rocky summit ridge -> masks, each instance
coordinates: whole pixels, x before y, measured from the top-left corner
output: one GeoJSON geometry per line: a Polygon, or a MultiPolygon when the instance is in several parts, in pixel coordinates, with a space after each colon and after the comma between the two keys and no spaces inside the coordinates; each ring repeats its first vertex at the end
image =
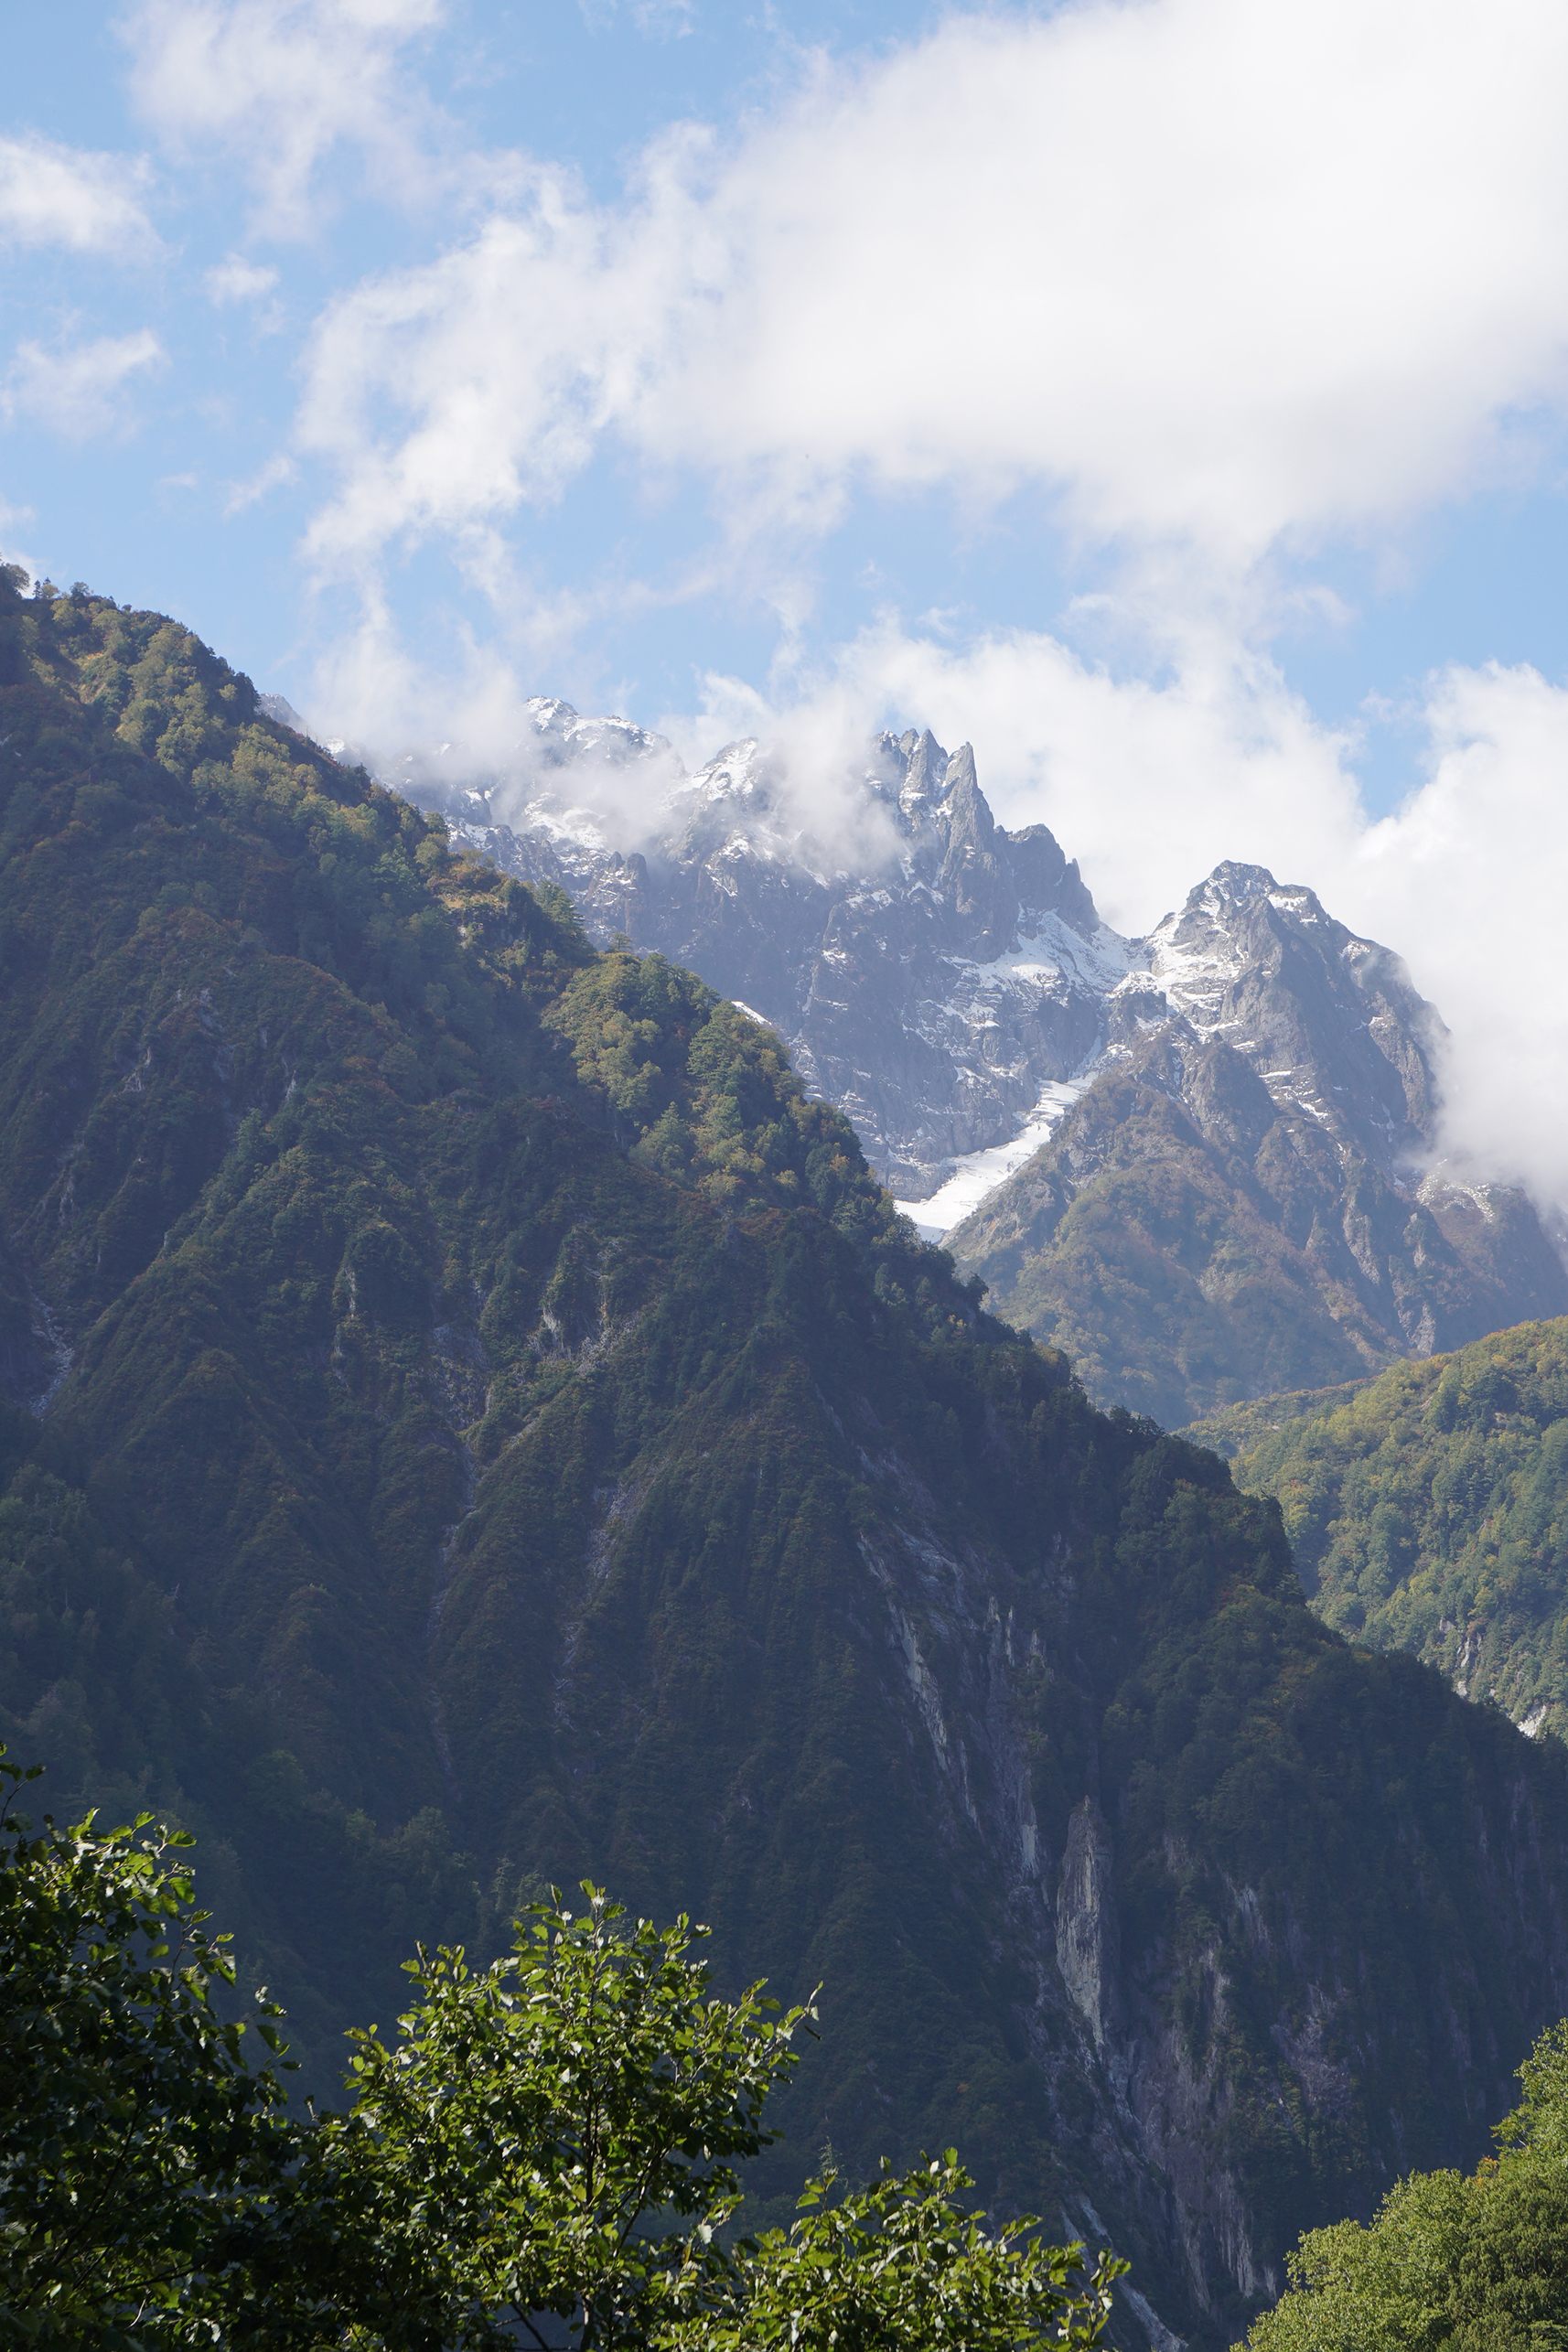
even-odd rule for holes
{"type": "Polygon", "coordinates": [[[967,745],[950,756],[928,732],[880,736],[819,833],[766,750],[753,740],[731,745],[694,776],[682,775],[668,745],[620,722],[586,722],[557,701],[529,705],[536,736],[521,775],[460,785],[424,767],[396,779],[509,873],[564,889],[600,944],[619,934],[690,968],[779,1031],[809,1083],[854,1118],[873,1164],[898,1196],[917,1201],[933,1193],[963,1156],[1012,1141],[1036,1110],[1045,1086],[1072,1080],[1106,1044],[1105,1004],[1127,968],[1127,944],[1101,919],[1078,871],[1043,824],[1011,832],[994,822],[967,745]]]}
{"type": "Polygon", "coordinates": [[[1128,1008],[1089,1081],[1026,1163],[1004,1179],[948,1238],[960,1264],[983,1276],[1003,1313],[1069,1352],[1093,1392],[1169,1422],[1250,1397],[1353,1379],[1402,1358],[1429,1355],[1537,1316],[1563,1312],[1568,1277],[1534,1208],[1518,1189],[1446,1172],[1438,1160],[1440,1024],[1397,957],[1334,920],[1309,889],[1280,886],[1260,867],[1222,865],[1138,949],[1138,964],[1116,993],[1128,1008]]]}
{"type": "Polygon", "coordinates": [[[1010,832],[993,817],[968,745],[950,754],[929,731],[880,736],[859,771],[817,801],[755,740],[733,745],[693,776],[659,736],[542,698],[529,706],[532,736],[508,773],[461,782],[427,765],[400,780],[497,865],[532,884],[562,887],[600,944],[618,936],[688,967],[778,1032],[811,1088],[849,1113],[875,1169],[928,1235],[942,1236],[1009,1316],[1070,1353],[1094,1395],[1176,1422],[1276,1389],[1340,1380],[1568,1307],[1568,1275],[1532,1205],[1517,1189],[1444,1169],[1439,1159],[1441,1023],[1395,954],[1337,923],[1311,891],[1249,864],[1223,863],[1142,940],[1102,922],[1079,871],[1044,824],[1010,832]]]}

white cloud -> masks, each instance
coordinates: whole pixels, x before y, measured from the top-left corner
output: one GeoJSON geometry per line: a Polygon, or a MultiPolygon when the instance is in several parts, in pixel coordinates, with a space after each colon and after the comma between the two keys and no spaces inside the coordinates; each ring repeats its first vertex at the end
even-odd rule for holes
{"type": "Polygon", "coordinates": [[[527,693],[503,659],[489,650],[462,646],[456,663],[441,670],[421,660],[399,636],[386,610],[376,604],[362,616],[357,628],[328,643],[318,659],[307,707],[325,736],[362,746],[377,762],[391,763],[410,751],[444,741],[461,729],[467,752],[479,768],[502,759],[527,730],[527,693]]]}
{"type": "Polygon", "coordinates": [[[141,199],[146,171],[136,158],[76,149],[35,134],[0,136],[0,244],[57,246],[79,252],[125,254],[152,249],[157,242],[141,199]]]}
{"type": "Polygon", "coordinates": [[[297,469],[293,460],[280,452],[267,459],[249,477],[231,484],[222,509],[225,519],[231,519],[262,501],[275,490],[287,486],[295,479],[297,469]]]}
{"type": "Polygon", "coordinates": [[[890,620],[857,639],[836,658],[832,674],[773,706],[732,681],[710,677],[696,719],[669,724],[684,743],[741,731],[769,736],[804,707],[832,711],[841,729],[928,724],[943,742],[974,741],[983,786],[1001,821],[1016,825],[1045,819],[1083,866],[1107,917],[1125,929],[1145,929],[1222,857],[1258,861],[1299,876],[1337,862],[1360,825],[1359,791],[1348,742],[1319,726],[1272,663],[1220,633],[1192,633],[1159,680],[1112,674],[1047,633],[1005,631],[955,647],[935,633],[910,634],[890,620]]]}
{"type": "Polygon", "coordinates": [[[311,553],[329,567],[375,555],[393,537],[446,533],[472,542],[528,498],[559,489],[588,459],[600,435],[633,401],[647,361],[649,318],[674,313],[685,295],[686,259],[659,217],[617,230],[575,206],[570,187],[558,174],[539,173],[527,216],[492,218],[472,241],[435,263],[367,283],[327,311],[315,337],[298,430],[303,447],[335,467],[341,488],[311,532],[311,553]],[[407,423],[378,433],[378,421],[390,415],[407,423]]]}
{"type": "Polygon", "coordinates": [[[685,38],[695,31],[697,11],[694,0],[634,0],[631,14],[638,29],[651,38],[663,39],[685,38]]]}
{"type": "Polygon", "coordinates": [[[83,438],[113,430],[126,422],[124,389],[133,378],[166,365],[166,355],[157,336],[147,328],[116,336],[107,336],[49,349],[36,342],[23,342],[0,384],[0,418],[27,420],[68,438],[83,438]]]}
{"type": "Polygon", "coordinates": [[[232,254],[208,270],[203,282],[209,300],[220,306],[259,303],[273,293],[279,283],[279,272],[274,266],[254,263],[241,254],[232,254]]]}
{"type": "Polygon", "coordinates": [[[435,263],[368,284],[328,313],[312,354],[304,435],[339,477],[313,542],[319,556],[362,563],[399,535],[494,529],[527,499],[550,496],[610,439],[649,467],[686,467],[756,513],[873,481],[896,488],[952,483],[983,498],[1030,482],[1059,492],[1069,523],[1092,539],[1183,544],[1232,572],[1280,540],[1382,523],[1468,482],[1516,415],[1568,392],[1567,14],[1552,0],[1089,0],[1046,16],[966,17],[869,66],[826,67],[778,115],[723,139],[689,131],[650,147],[619,205],[596,207],[559,177],[535,176],[522,199],[435,263]]]}
{"type": "Polygon", "coordinates": [[[1338,886],[1348,917],[1403,946],[1417,980],[1440,1006],[1453,1033],[1446,1076],[1450,1100],[1449,1144],[1457,1155],[1483,1168],[1517,1174],[1547,1197],[1568,1207],[1568,984],[1564,970],[1564,906],[1568,889],[1568,692],[1527,666],[1447,670],[1432,682],[1425,710],[1428,742],[1427,779],[1396,816],[1370,829],[1338,886]]]}
{"type": "Polygon", "coordinates": [[[446,13],[446,0],[136,0],[123,26],[131,50],[133,96],[145,121],[176,153],[188,154],[208,146],[246,172],[254,193],[257,228],[284,238],[307,234],[315,224],[321,167],[342,146],[360,151],[378,186],[404,195],[422,178],[424,142],[433,110],[404,70],[409,46],[438,27],[446,13]]]}
{"type": "MultiPolygon", "coordinates": [[[[491,782],[497,813],[505,821],[521,821],[522,806],[538,789],[559,787],[563,771],[544,764],[522,686],[511,663],[493,647],[465,638],[444,663],[410,651],[383,608],[368,610],[358,628],[328,648],[316,671],[309,707],[321,714],[321,734],[353,746],[392,781],[413,775],[491,782]]],[[[569,790],[573,804],[593,811],[609,839],[626,849],[645,844],[659,823],[665,796],[681,774],[680,761],[667,746],[655,746],[648,757],[629,763],[588,757],[573,768],[569,790]]]]}
{"type": "MultiPolygon", "coordinates": [[[[653,39],[682,38],[695,31],[697,11],[694,0],[630,0],[624,11],[637,30],[653,39]]],[[[622,0],[578,0],[580,13],[591,30],[607,29],[622,16],[622,0]]]]}

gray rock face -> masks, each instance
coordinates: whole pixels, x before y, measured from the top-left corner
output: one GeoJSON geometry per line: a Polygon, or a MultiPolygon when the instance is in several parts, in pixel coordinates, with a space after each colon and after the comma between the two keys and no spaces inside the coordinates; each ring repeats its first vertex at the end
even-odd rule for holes
{"type": "Polygon", "coordinates": [[[753,741],[734,746],[691,778],[661,741],[619,720],[585,720],[561,703],[538,702],[516,773],[473,784],[410,777],[405,786],[508,871],[565,890],[598,943],[618,936],[688,967],[778,1030],[811,1087],[849,1112],[883,1180],[990,1287],[998,1310],[1069,1351],[1095,1397],[1179,1423],[1245,1397],[1343,1380],[1526,1319],[1568,1311],[1568,1273],[1530,1203],[1517,1191],[1435,1170],[1440,1024],[1395,955],[1334,921],[1314,895],[1251,865],[1223,864],[1144,940],[1124,939],[1101,922],[1079,872],[1044,825],[1011,832],[994,822],[967,746],[950,755],[927,732],[879,738],[863,772],[833,795],[827,839],[786,773],[753,741]]]}
{"type": "Polygon", "coordinates": [[[1530,1203],[1511,1187],[1459,1182],[1431,1169],[1439,1108],[1433,1057],[1441,1026],[1395,957],[1331,919],[1310,890],[1280,887],[1262,868],[1224,865],[1141,945],[1140,965],[1115,993],[1118,1026],[1091,1081],[1035,1155],[949,1236],[955,1257],[985,1278],[999,1310],[1069,1352],[1095,1395],[1176,1423],[1227,1402],[1289,1389],[1325,1386],[1568,1306],[1568,1274],[1530,1203]]]}
{"type": "MultiPolygon", "coordinates": [[[[1481,1857],[1476,1909],[1461,1899],[1455,1937],[1393,1957],[1384,1872],[1428,1892],[1455,1862],[1439,1842],[1413,1859],[1445,1693],[1412,1666],[1393,1666],[1369,1718],[1352,1731],[1329,1693],[1350,1659],[1324,1646],[1325,1680],[1294,1650],[1287,1684],[1315,1696],[1254,1707],[1259,1658],[1275,1658],[1283,1621],[1271,1606],[1252,1616],[1225,1545],[1205,1555],[1206,1607],[1238,1629],[1200,1655],[1174,1521],[1149,1549],[1128,1546],[1141,1570],[1095,1605],[1098,1572],[1069,1546],[1057,1549],[1028,1608],[996,1554],[952,1534],[917,1461],[865,1455],[866,1476],[893,1479],[898,1524],[861,1543],[878,1604],[880,1670],[904,1719],[903,1745],[944,1852],[972,1856],[971,1882],[1004,1906],[994,1937],[1015,1977],[1019,2032],[1036,2073],[1048,2140],[1071,2158],[1050,2223],[1090,2242],[1161,2250],[1133,2266],[1139,2294],[1115,2341],[1166,2352],[1233,2344],[1254,2308],[1284,2286],[1283,2256],[1301,2228],[1372,2200],[1306,2174],[1288,2143],[1298,2115],[1324,2175],[1350,2163],[1382,2181],[1421,2166],[1414,2134],[1430,2130],[1428,2080],[1450,2095],[1483,2069],[1505,2083],[1509,2061],[1498,1987],[1552,2010],[1568,1967],[1568,1918],[1549,1874],[1555,1819],[1530,1782],[1559,1752],[1525,1756],[1493,1713],[1457,1711],[1467,1749],[1464,1804],[1485,1803],[1487,1826],[1466,1829],[1481,1857]],[[1312,1804],[1344,1804],[1348,1828],[1331,1862],[1280,1767],[1305,1742],[1312,1804]],[[1195,1805],[1184,1777],[1198,1749],[1211,1758],[1227,1795],[1195,1805]],[[1469,1763],[1486,1743],[1515,1765],[1499,1781],[1469,1763]],[[1192,1743],[1180,1757],[1155,1744],[1155,1722],[1192,1743]],[[1513,1942],[1506,1961],[1487,1949],[1492,1920],[1513,1942]],[[1390,2059],[1411,2073],[1386,2089],[1390,2059]],[[1346,1898],[1366,1906],[1350,1927],[1346,1898]],[[1476,1959],[1498,1973],[1483,1987],[1476,1959]]],[[[1486,2146],[1489,2115],[1477,2100],[1466,2124],[1465,2145],[1486,2146]]],[[[1202,1455],[1170,1467],[1201,1477],[1202,1455]]]]}
{"type": "Polygon", "coordinates": [[[937,1189],[955,1158],[1009,1141],[1036,1109],[1046,1083],[1073,1079],[1108,1042],[1107,996],[1127,968],[1127,944],[1101,922],[1078,871],[1044,825],[1012,833],[995,824],[966,746],[951,757],[927,733],[882,737],[850,794],[851,842],[823,847],[793,818],[781,779],[756,743],[735,745],[693,779],[673,781],[668,747],[634,729],[582,738],[616,723],[581,722],[562,704],[534,704],[542,746],[524,784],[499,780],[467,789],[412,778],[404,784],[509,872],[566,890],[598,944],[620,934],[687,967],[778,1029],[809,1084],[852,1116],[873,1163],[897,1194],[918,1200],[937,1189]],[[630,853],[613,846],[610,821],[582,804],[585,787],[600,791],[607,767],[646,777],[645,846],[630,853]]]}
{"type": "Polygon", "coordinates": [[[1120,1963],[1112,1881],[1112,1853],[1109,1830],[1093,1799],[1085,1796],[1070,1816],[1058,1896],[1055,1928],[1056,1960],[1066,1992],[1088,2029],[1096,2050],[1103,2049],[1112,2018],[1120,1963]]]}

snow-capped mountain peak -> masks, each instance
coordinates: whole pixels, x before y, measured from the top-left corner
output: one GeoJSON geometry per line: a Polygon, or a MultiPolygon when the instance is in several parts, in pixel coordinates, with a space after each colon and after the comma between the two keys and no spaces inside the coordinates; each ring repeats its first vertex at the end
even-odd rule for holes
{"type": "Polygon", "coordinates": [[[928,730],[879,737],[852,771],[815,776],[755,739],[731,744],[692,777],[656,736],[542,699],[515,775],[478,792],[444,781],[438,794],[460,831],[512,872],[566,889],[593,935],[662,950],[780,1033],[809,1086],[849,1112],[874,1164],[925,1230],[944,1234],[1015,1319],[1069,1344],[1100,1393],[1179,1419],[1226,1396],[1349,1372],[1568,1304],[1568,1283],[1533,1210],[1508,1187],[1463,1187],[1435,1170],[1437,1023],[1395,956],[1334,920],[1312,891],[1249,863],[1222,863],[1143,940],[1103,924],[1076,867],[1043,824],[1010,831],[994,821],[968,745],[950,754],[928,730]]]}
{"type": "Polygon", "coordinates": [[[730,744],[693,776],[681,772],[668,746],[621,721],[586,721],[569,705],[542,697],[530,707],[538,751],[476,797],[447,776],[433,786],[411,775],[404,788],[440,805],[464,833],[513,872],[566,888],[596,937],[624,932],[690,966],[780,1029],[808,1080],[852,1112],[875,1162],[901,1187],[932,1191],[955,1158],[1009,1141],[1036,1114],[1043,1087],[1074,1079],[1105,1043],[1104,997],[1128,967],[1126,945],[1102,925],[1079,875],[1044,825],[1012,834],[996,824],[979,784],[972,748],[949,753],[928,730],[868,743],[864,768],[829,786],[790,771],[754,739],[730,744]]]}
{"type": "Polygon", "coordinates": [[[555,697],[531,697],[525,706],[533,732],[533,743],[519,745],[519,754],[526,764],[530,752],[541,750],[556,764],[583,762],[616,766],[641,760],[672,763],[676,756],[667,740],[619,716],[584,717],[573,705],[555,697]]]}
{"type": "Polygon", "coordinates": [[[1045,1136],[1086,1084],[1160,1030],[1236,1052],[1281,1111],[1377,1150],[1388,1163],[1417,1156],[1434,1126],[1433,1019],[1395,958],[1332,920],[1313,893],[1247,863],[1222,863],[1144,940],[1125,939],[1101,921],[1076,868],[1043,824],[1011,832],[994,822],[968,744],[950,753],[926,729],[877,738],[858,778],[814,798],[757,738],[733,741],[693,775],[683,772],[668,743],[623,719],[586,719],[565,702],[541,696],[528,706],[534,736],[513,779],[439,797],[460,827],[512,871],[565,887],[597,937],[624,933],[692,967],[780,1030],[809,1082],[851,1112],[874,1161],[929,1228],[979,1198],[977,1171],[993,1184],[1045,1136]],[[824,811],[839,838],[820,839],[824,811]]]}
{"type": "Polygon", "coordinates": [[[1431,1145],[1437,1108],[1433,1051],[1442,1029],[1396,956],[1337,922],[1305,886],[1282,885],[1262,866],[1227,863],[1197,886],[1179,913],[1166,917],[1144,942],[1147,972],[1171,1008],[1201,1039],[1224,1041],[1250,1062],[1280,1108],[1294,1108],[1337,1134],[1354,1125],[1386,1152],[1413,1157],[1431,1145]]]}
{"type": "Polygon", "coordinates": [[[681,787],[682,797],[694,803],[736,801],[753,804],[768,802],[774,798],[762,747],[757,739],[747,737],[730,744],[681,787]]]}

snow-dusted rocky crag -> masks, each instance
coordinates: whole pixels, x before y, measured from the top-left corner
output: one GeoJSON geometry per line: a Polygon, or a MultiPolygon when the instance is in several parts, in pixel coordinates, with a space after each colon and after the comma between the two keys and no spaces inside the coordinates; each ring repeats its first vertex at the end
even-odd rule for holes
{"type": "Polygon", "coordinates": [[[1313,895],[1251,866],[1223,865],[1144,940],[1124,939],[1101,921],[1079,872],[1044,825],[1010,832],[993,820],[968,746],[950,756],[929,733],[883,736],[818,824],[757,743],[735,745],[692,777],[657,736],[541,699],[514,772],[486,783],[410,771],[405,786],[508,871],[565,890],[600,944],[618,935],[689,967],[778,1030],[809,1084],[850,1113],[875,1165],[919,1223],[986,1279],[1002,1311],[1069,1349],[1094,1393],[1175,1421],[1271,1389],[1330,1382],[1568,1306],[1568,1279],[1531,1207],[1517,1192],[1435,1173],[1438,1023],[1394,955],[1335,923],[1313,895]]]}
{"type": "Polygon", "coordinates": [[[1310,890],[1281,886],[1257,866],[1223,865],[1134,951],[1134,969],[1115,993],[1122,1021],[1087,1086],[1038,1150],[948,1236],[956,1257],[986,1279],[999,1310],[1068,1350],[1093,1393],[1176,1423],[1240,1399],[1345,1381],[1405,1356],[1433,1354],[1525,1319],[1568,1311],[1568,1277],[1530,1203],[1513,1187],[1458,1177],[1434,1165],[1439,1106],[1434,1057],[1441,1027],[1395,956],[1334,922],[1310,890]]]}
{"type": "Polygon", "coordinates": [[[526,777],[473,789],[411,777],[405,786],[510,872],[565,889],[599,944],[618,934],[683,964],[778,1029],[807,1082],[853,1117],[873,1163],[900,1198],[924,1200],[971,1155],[1015,1143],[1037,1112],[1048,1117],[1108,1043],[1110,996],[1128,968],[1129,945],[1101,923],[1078,873],[1043,825],[1011,833],[994,824],[967,746],[950,757],[926,733],[874,743],[864,775],[849,782],[832,839],[813,840],[756,743],[734,745],[693,778],[678,774],[667,746],[620,721],[584,721],[562,703],[539,701],[526,777]],[[618,848],[618,835],[642,834],[641,849],[618,848]]]}

